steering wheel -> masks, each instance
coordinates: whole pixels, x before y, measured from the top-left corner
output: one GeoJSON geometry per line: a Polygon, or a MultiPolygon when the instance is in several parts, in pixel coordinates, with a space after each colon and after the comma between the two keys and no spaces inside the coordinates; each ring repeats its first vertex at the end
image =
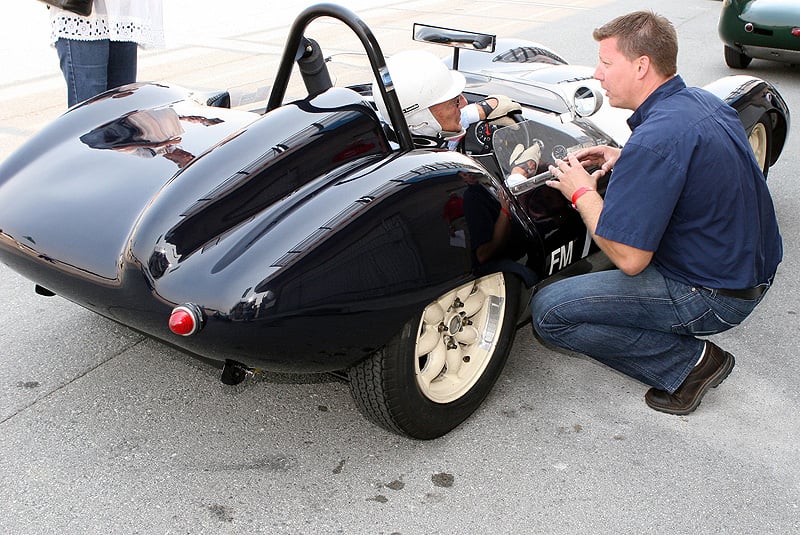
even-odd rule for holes
{"type": "MultiPolygon", "coordinates": [[[[464,150],[469,154],[476,155],[485,155],[493,152],[493,137],[495,132],[504,126],[496,123],[497,119],[492,120],[481,120],[468,126],[466,133],[464,150]]],[[[521,112],[516,111],[505,115],[517,124],[525,121],[521,112]]]]}

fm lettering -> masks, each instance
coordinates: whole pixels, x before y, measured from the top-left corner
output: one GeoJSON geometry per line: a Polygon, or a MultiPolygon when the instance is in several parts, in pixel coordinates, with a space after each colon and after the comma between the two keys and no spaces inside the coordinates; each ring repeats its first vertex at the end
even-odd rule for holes
{"type": "Polygon", "coordinates": [[[574,240],[551,252],[549,276],[555,272],[569,265],[572,261],[574,240]]]}

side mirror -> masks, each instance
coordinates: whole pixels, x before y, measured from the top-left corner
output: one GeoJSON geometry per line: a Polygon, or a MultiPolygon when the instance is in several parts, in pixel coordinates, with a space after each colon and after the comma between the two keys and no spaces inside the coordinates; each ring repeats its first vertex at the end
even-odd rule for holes
{"type": "Polygon", "coordinates": [[[594,89],[584,86],[579,86],[576,90],[573,96],[573,106],[576,114],[580,117],[589,117],[598,111],[601,107],[603,103],[603,98],[601,93],[594,89]]]}

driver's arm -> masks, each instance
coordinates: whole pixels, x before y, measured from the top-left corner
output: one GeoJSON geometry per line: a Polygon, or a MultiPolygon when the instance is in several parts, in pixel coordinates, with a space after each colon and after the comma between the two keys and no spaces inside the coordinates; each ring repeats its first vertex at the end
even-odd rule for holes
{"type": "Polygon", "coordinates": [[[514,112],[521,112],[521,107],[518,103],[503,95],[492,95],[481,101],[464,106],[461,110],[462,114],[462,125],[466,122],[465,126],[482,120],[491,120],[498,119],[514,112]]]}
{"type": "Polygon", "coordinates": [[[504,95],[491,95],[476,104],[480,110],[480,119],[484,120],[492,120],[501,118],[515,112],[521,112],[521,106],[516,102],[504,95]]]}

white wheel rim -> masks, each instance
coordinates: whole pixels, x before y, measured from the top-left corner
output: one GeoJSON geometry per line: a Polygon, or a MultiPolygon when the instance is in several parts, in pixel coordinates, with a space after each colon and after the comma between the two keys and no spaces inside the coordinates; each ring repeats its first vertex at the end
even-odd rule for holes
{"type": "Polygon", "coordinates": [[[765,169],[767,154],[767,133],[766,128],[763,123],[758,122],[749,135],[749,141],[761,170],[765,169]]]}
{"type": "Polygon", "coordinates": [[[457,400],[470,390],[483,374],[495,351],[505,315],[506,290],[503,275],[498,273],[482,278],[449,292],[426,307],[420,322],[415,350],[415,361],[417,384],[424,395],[434,403],[447,403],[457,400]]]}

